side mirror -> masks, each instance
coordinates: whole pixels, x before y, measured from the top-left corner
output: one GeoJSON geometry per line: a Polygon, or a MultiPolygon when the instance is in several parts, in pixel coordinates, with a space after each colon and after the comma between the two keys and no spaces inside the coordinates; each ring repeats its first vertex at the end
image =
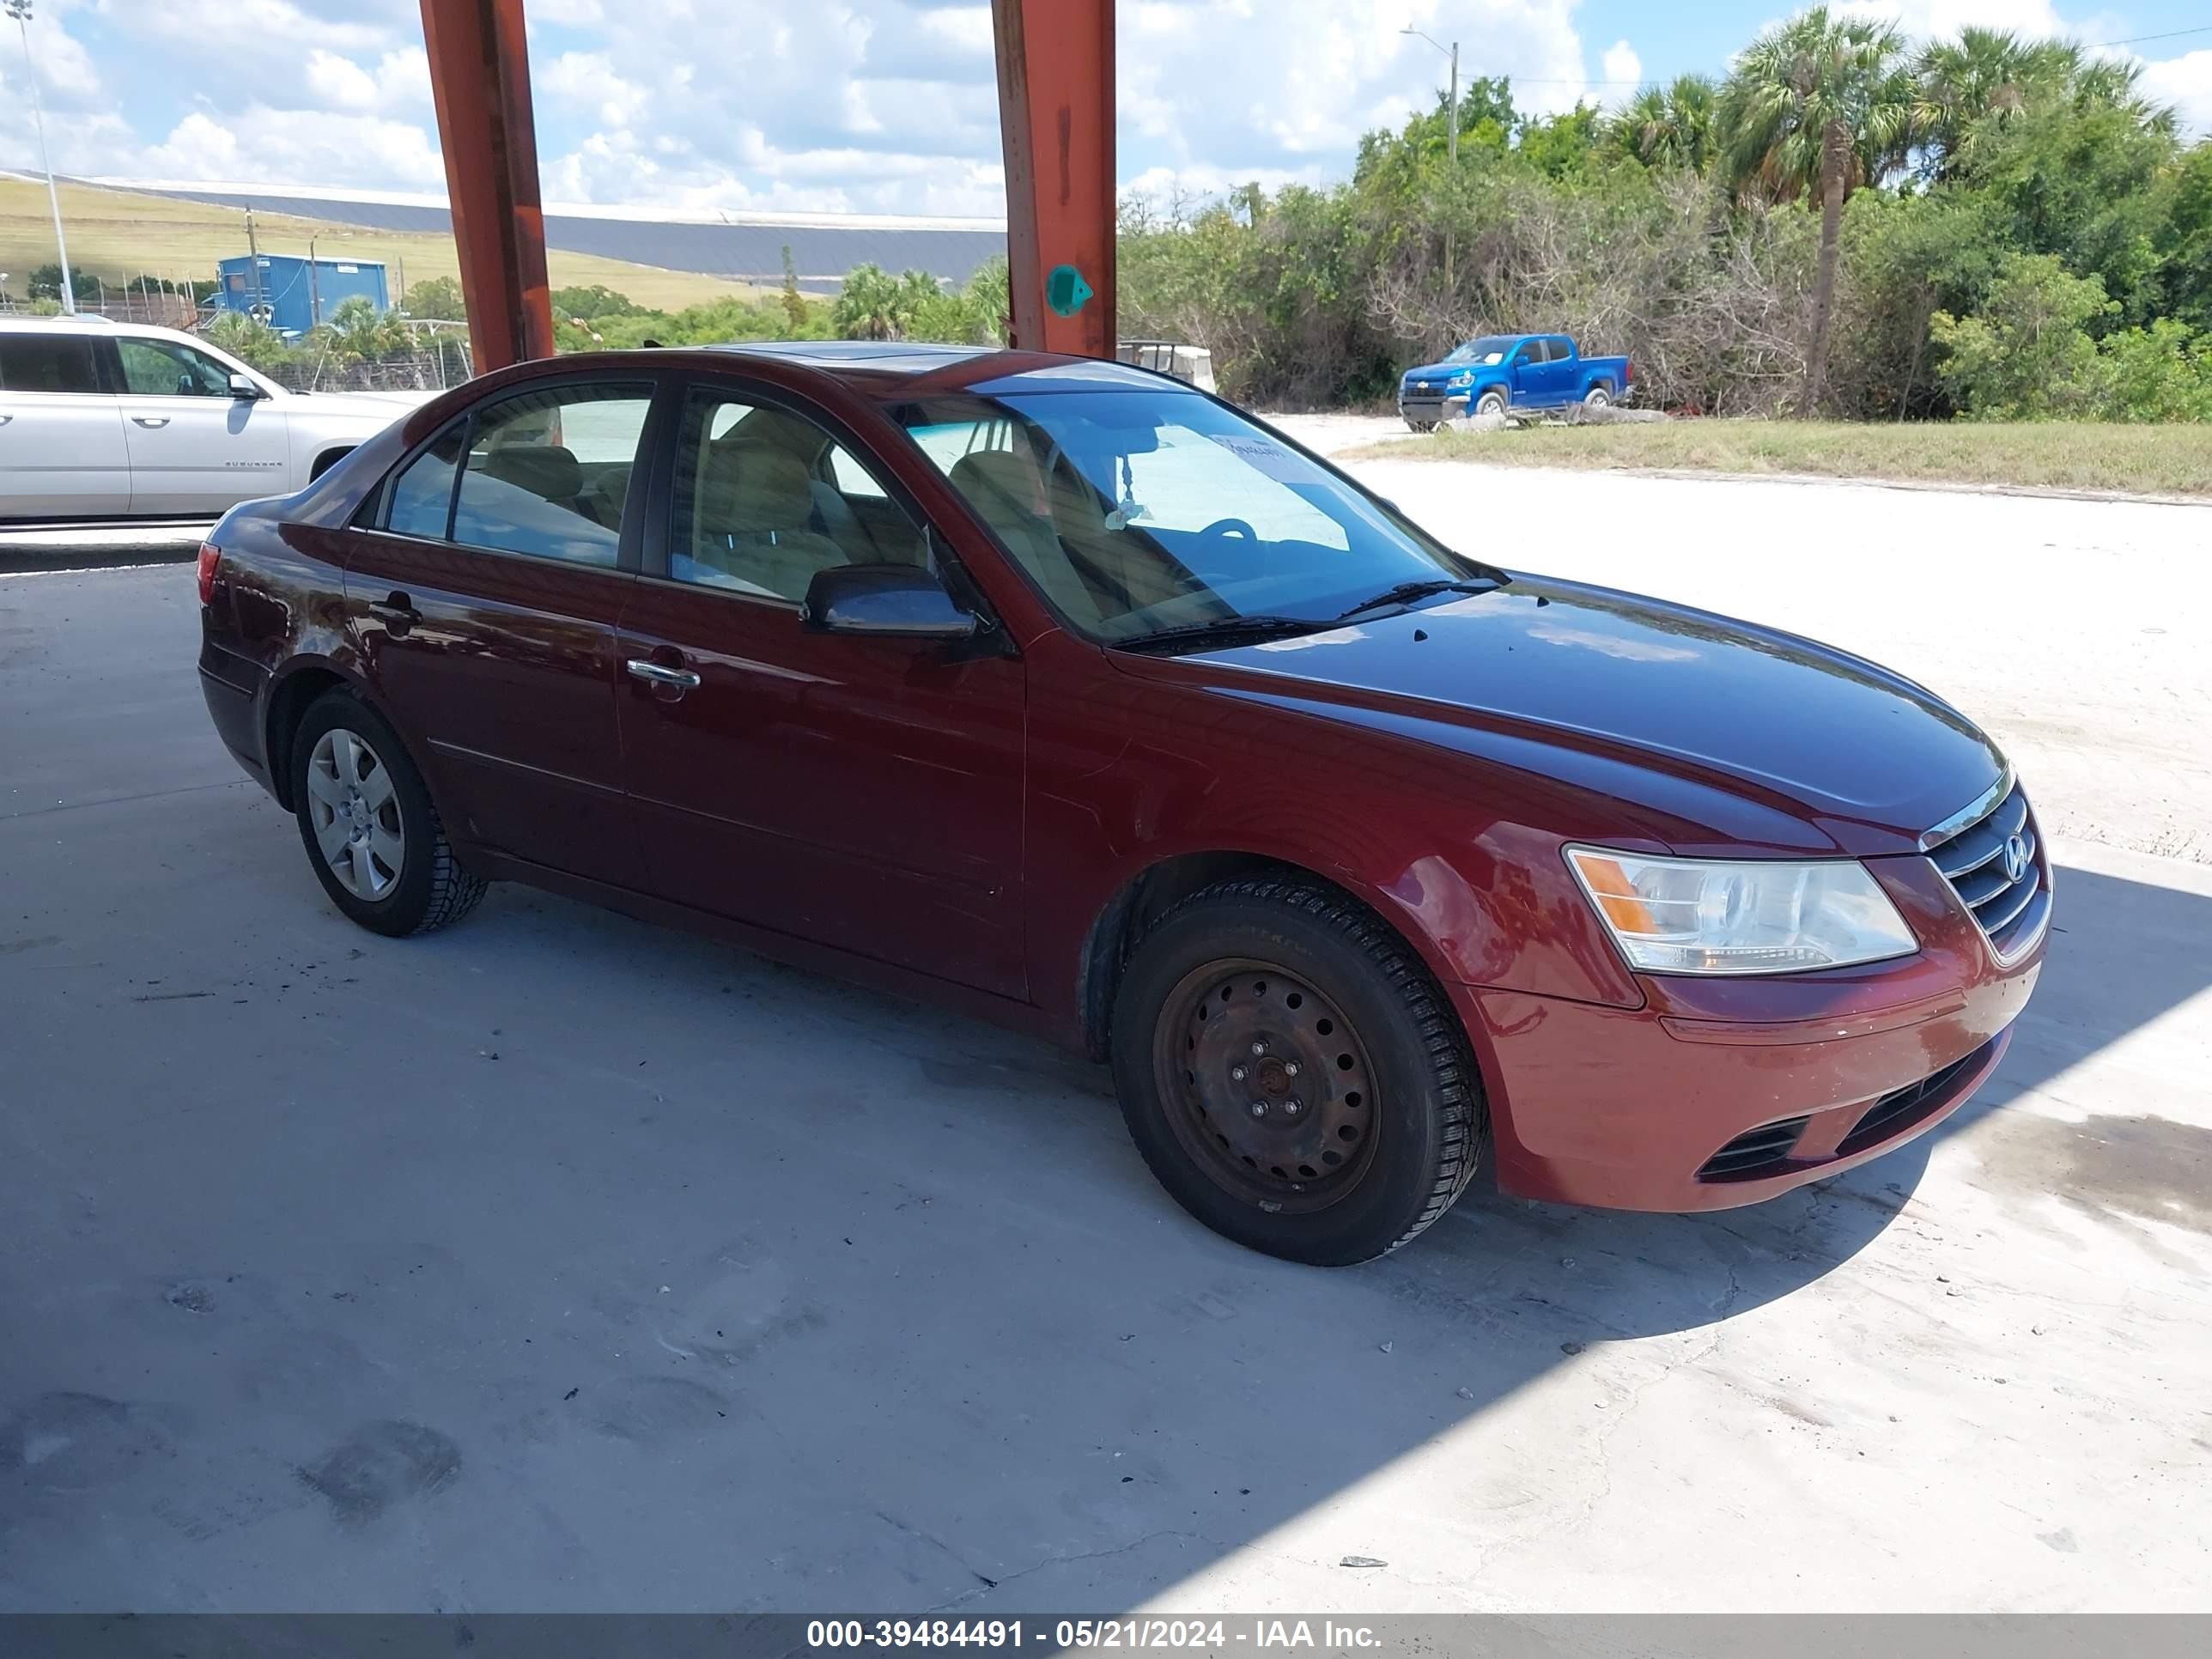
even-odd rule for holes
{"type": "Polygon", "coordinates": [[[234,372],[228,376],[228,391],[234,399],[248,401],[261,399],[266,395],[258,383],[246,374],[234,372]]]}
{"type": "Polygon", "coordinates": [[[856,635],[963,641],[973,637],[981,625],[976,615],[958,606],[935,575],[921,567],[904,564],[839,565],[817,571],[811,580],[801,611],[802,624],[812,631],[856,635]]]}

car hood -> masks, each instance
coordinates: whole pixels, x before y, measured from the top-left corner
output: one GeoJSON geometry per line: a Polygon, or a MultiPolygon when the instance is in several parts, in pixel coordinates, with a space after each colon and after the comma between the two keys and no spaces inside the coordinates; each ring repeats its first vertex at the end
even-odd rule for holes
{"type": "Polygon", "coordinates": [[[1484,365],[1470,362],[1455,363],[1441,362],[1413,368],[1405,371],[1401,379],[1444,379],[1461,373],[1471,373],[1479,370],[1484,365]]]}
{"type": "Polygon", "coordinates": [[[298,409],[313,414],[357,418],[385,425],[407,414],[440,393],[434,390],[385,393],[315,392],[293,394],[298,409]]]}
{"type": "Polygon", "coordinates": [[[1623,592],[1540,578],[1517,577],[1508,587],[1306,636],[1162,660],[1115,653],[1122,661],[1199,674],[1215,692],[1274,701],[1488,759],[1624,807],[1652,842],[1678,852],[1798,851],[1862,856],[1915,851],[1919,836],[1988,791],[2005,769],[2002,755],[1969,720],[1923,688],[1863,659],[1791,635],[1623,592]]]}

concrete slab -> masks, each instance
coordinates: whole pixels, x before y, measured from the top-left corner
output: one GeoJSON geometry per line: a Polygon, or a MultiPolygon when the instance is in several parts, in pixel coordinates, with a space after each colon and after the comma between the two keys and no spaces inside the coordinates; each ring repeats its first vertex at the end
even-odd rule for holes
{"type": "Polygon", "coordinates": [[[1191,1224],[1156,1189],[1127,1144],[1100,1073],[1028,1041],[514,888],[456,930],[402,944],[351,929],[323,901],[289,820],[232,768],[198,704],[190,573],[145,570],[0,580],[0,1609],[1325,1609],[2205,1607],[2212,1533],[2212,869],[2068,842],[2053,965],[1997,1079],[1948,1133],[1770,1206],[1698,1218],[1619,1217],[1471,1195],[1413,1249],[1358,1271],[1305,1271],[1241,1252],[1191,1224]]]}

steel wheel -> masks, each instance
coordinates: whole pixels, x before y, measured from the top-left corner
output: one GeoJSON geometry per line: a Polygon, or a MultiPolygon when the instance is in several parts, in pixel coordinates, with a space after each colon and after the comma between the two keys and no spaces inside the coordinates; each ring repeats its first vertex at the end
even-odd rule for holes
{"type": "Polygon", "coordinates": [[[372,902],[386,898],[398,884],[405,866],[406,843],[404,823],[391,771],[368,741],[349,729],[339,726],[323,732],[311,752],[306,773],[308,817],[316,847],[333,878],[354,897],[372,902]]]}
{"type": "Polygon", "coordinates": [[[1375,1076],[1366,1049],[1339,1006],[1304,980],[1266,961],[1241,958],[1212,962],[1187,974],[1168,998],[1153,1039],[1157,1084],[1173,1132],[1185,1151],[1220,1188],[1272,1212],[1304,1213],[1329,1207],[1357,1184],[1375,1156],[1377,1123],[1375,1076]]]}

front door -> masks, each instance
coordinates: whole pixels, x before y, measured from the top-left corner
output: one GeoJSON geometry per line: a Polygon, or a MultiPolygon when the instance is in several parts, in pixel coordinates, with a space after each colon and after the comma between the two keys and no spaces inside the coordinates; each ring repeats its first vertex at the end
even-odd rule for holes
{"type": "Polygon", "coordinates": [[[130,512],[131,480],[127,450],[117,401],[103,382],[91,328],[80,325],[64,331],[0,331],[0,519],[121,518],[130,512]]]}
{"type": "Polygon", "coordinates": [[[647,537],[645,568],[621,622],[619,721],[646,880],[651,891],[748,923],[1008,996],[1024,994],[1020,895],[1024,724],[1024,675],[1018,658],[951,651],[942,643],[821,635],[802,628],[799,605],[815,571],[836,564],[935,564],[936,550],[901,496],[811,416],[737,384],[693,388],[677,428],[665,547],[647,537]]]}
{"type": "Polygon", "coordinates": [[[589,381],[526,391],[489,404],[442,432],[392,483],[376,529],[356,535],[345,575],[347,605],[380,693],[422,766],[450,825],[465,839],[547,867],[627,885],[633,873],[617,726],[615,625],[635,578],[635,534],[628,490],[654,392],[652,383],[589,381]]]}
{"type": "Polygon", "coordinates": [[[187,344],[154,338],[123,337],[112,342],[121,369],[123,429],[131,457],[133,516],[218,514],[241,500],[287,492],[291,487],[287,418],[273,400],[234,398],[230,392],[228,366],[187,344]]]}

